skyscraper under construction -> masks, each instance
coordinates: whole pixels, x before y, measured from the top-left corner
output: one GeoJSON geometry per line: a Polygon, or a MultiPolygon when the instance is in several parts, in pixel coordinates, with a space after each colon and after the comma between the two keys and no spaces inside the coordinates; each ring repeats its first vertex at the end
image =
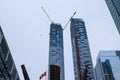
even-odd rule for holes
{"type": "Polygon", "coordinates": [[[52,23],[51,22],[50,29],[50,35],[49,50],[49,67],[48,76],[48,80],[64,80],[64,59],[63,44],[63,30],[60,24],[52,23]]]}
{"type": "Polygon", "coordinates": [[[71,38],[72,46],[73,58],[74,70],[75,80],[92,80],[94,79],[93,66],[92,62],[91,55],[89,47],[88,39],[85,27],[85,24],[83,20],[81,19],[76,18],[72,18],[71,21],[70,29],[71,31],[71,38]]]}

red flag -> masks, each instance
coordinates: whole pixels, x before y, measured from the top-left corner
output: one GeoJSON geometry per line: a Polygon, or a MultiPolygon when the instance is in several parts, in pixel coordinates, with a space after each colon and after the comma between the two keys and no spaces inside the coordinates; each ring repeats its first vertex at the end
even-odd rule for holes
{"type": "Polygon", "coordinates": [[[46,72],[44,72],[39,78],[41,80],[45,75],[46,77],[46,72]]]}

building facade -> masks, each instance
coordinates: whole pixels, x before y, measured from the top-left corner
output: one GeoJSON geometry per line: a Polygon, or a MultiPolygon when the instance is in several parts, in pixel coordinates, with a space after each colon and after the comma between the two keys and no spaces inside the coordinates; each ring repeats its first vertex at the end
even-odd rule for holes
{"type": "Polygon", "coordinates": [[[48,80],[64,80],[64,53],[63,49],[64,51],[63,44],[63,30],[60,24],[51,23],[50,28],[50,35],[49,50],[49,67],[48,76],[48,80]]]}
{"type": "Polygon", "coordinates": [[[110,51],[100,51],[97,59],[97,63],[95,67],[96,80],[120,80],[120,51],[116,51],[112,50],[110,51]]]}
{"type": "Polygon", "coordinates": [[[5,38],[1,28],[0,26],[0,80],[20,80],[16,67],[14,62],[10,51],[5,38]]]}
{"type": "Polygon", "coordinates": [[[93,66],[92,62],[91,55],[89,47],[88,39],[85,27],[85,24],[83,20],[81,19],[80,19],[75,18],[71,19],[71,24],[70,26],[71,34],[72,50],[73,56],[74,72],[75,80],[93,80],[94,78],[93,66]],[[86,71],[86,65],[87,67],[87,73],[85,73],[86,71]],[[82,79],[83,77],[87,79],[82,79]]]}
{"type": "Polygon", "coordinates": [[[108,7],[112,16],[117,28],[119,33],[120,33],[120,0],[105,0],[108,7]]]}

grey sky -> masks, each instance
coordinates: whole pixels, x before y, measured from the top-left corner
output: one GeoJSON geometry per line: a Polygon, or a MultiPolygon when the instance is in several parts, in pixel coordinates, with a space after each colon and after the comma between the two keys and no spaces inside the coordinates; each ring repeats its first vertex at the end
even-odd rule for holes
{"type": "MultiPolygon", "coordinates": [[[[25,64],[25,65],[30,76],[31,80],[38,80],[40,75],[45,71],[48,69],[48,63],[49,43],[49,36],[50,22],[44,13],[41,9],[42,5],[46,10],[54,22],[59,23],[63,26],[65,25],[68,20],[76,10],[77,14],[73,17],[82,18],[85,22],[85,23],[89,40],[90,47],[94,65],[96,64],[96,57],[100,49],[101,50],[120,50],[120,45],[119,40],[120,42],[120,36],[118,33],[112,18],[104,0],[0,0],[0,25],[1,25],[8,43],[10,49],[12,54],[19,73],[21,80],[23,80],[23,78],[20,66],[21,64],[25,64]]],[[[68,80],[74,80],[73,68],[72,57],[70,30],[69,31],[70,26],[68,25],[66,29],[64,31],[64,48],[65,68],[65,79],[68,80]]]]}

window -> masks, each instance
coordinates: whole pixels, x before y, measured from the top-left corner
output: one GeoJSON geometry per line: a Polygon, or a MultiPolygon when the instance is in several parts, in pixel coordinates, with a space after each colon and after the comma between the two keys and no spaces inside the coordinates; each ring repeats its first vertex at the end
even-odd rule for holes
{"type": "Polygon", "coordinates": [[[6,57],[8,51],[8,47],[4,37],[3,38],[1,44],[0,44],[2,51],[6,57]]]}

